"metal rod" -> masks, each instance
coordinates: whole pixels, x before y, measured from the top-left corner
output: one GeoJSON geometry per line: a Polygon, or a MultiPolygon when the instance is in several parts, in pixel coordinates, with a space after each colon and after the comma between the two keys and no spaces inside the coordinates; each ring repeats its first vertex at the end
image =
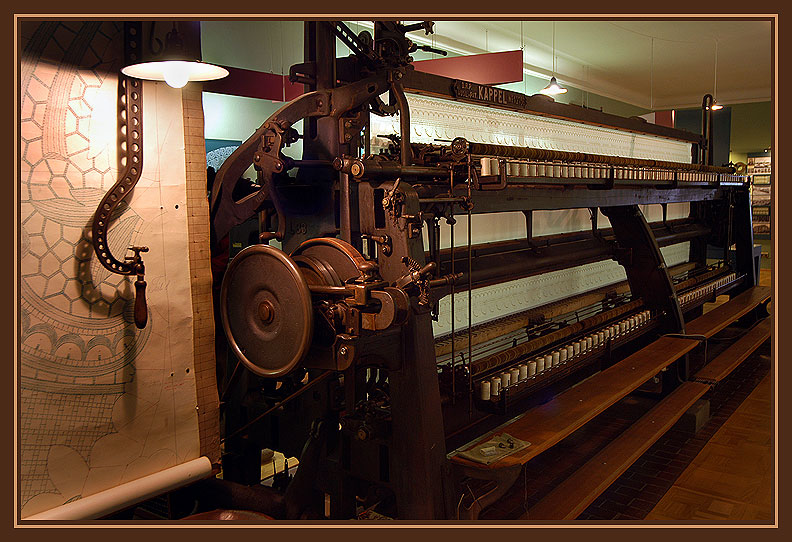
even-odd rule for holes
{"type": "Polygon", "coordinates": [[[520,158],[547,161],[558,161],[609,164],[619,166],[626,166],[649,167],[722,173],[734,173],[734,167],[718,167],[710,165],[643,159],[575,152],[540,149],[524,147],[477,143],[468,141],[462,138],[456,138],[449,149],[453,152],[465,148],[469,154],[477,155],[496,156],[507,158],[520,158]]]}
{"type": "Polygon", "coordinates": [[[473,392],[472,369],[471,363],[472,359],[472,291],[473,287],[472,276],[472,215],[471,211],[472,183],[472,157],[468,153],[467,160],[468,175],[467,182],[468,186],[467,225],[468,259],[468,354],[467,358],[468,374],[469,418],[473,417],[473,392]]]}
{"type": "Polygon", "coordinates": [[[229,393],[231,389],[235,386],[238,379],[242,372],[242,365],[241,361],[237,361],[237,363],[231,375],[219,401],[221,409],[226,401],[229,393]]]}
{"type": "Polygon", "coordinates": [[[371,116],[369,111],[366,111],[365,115],[366,121],[364,127],[364,146],[363,153],[366,158],[371,154],[370,143],[371,136],[370,133],[371,129],[370,118],[371,116]]]}
{"type": "Polygon", "coordinates": [[[400,140],[401,160],[401,166],[405,167],[412,165],[412,151],[410,141],[410,116],[409,107],[403,87],[401,83],[393,82],[391,88],[396,99],[399,109],[401,141],[400,140]]]}
{"type": "Polygon", "coordinates": [[[444,203],[464,203],[467,199],[463,197],[436,197],[434,198],[419,198],[419,203],[423,204],[444,203]]]}
{"type": "Polygon", "coordinates": [[[325,371],[316,378],[312,380],[281,401],[277,402],[270,408],[252,420],[221,440],[221,443],[231,439],[244,431],[280,407],[286,404],[301,395],[306,391],[329,377],[333,371],[325,371]]]}
{"type": "MultiPolygon", "coordinates": [[[[455,280],[451,284],[451,335],[452,339],[451,352],[452,398],[452,404],[455,404],[456,394],[455,384],[456,380],[455,375],[455,350],[453,338],[455,331],[455,280]]],[[[451,257],[450,266],[452,276],[455,272],[455,263],[454,252],[455,246],[454,242],[455,236],[455,231],[454,226],[455,222],[453,212],[453,204],[450,207],[450,243],[451,257]]],[[[453,167],[450,170],[450,189],[449,194],[453,193],[454,184],[453,167]]]]}
{"type": "Polygon", "coordinates": [[[357,160],[341,160],[333,165],[339,169],[348,173],[352,173],[352,164],[357,163],[353,176],[356,180],[361,178],[372,179],[400,177],[414,177],[428,179],[443,179],[449,176],[449,168],[429,166],[419,166],[415,165],[403,166],[397,162],[392,162],[370,159],[359,159],[357,160]]]}
{"type": "Polygon", "coordinates": [[[352,213],[350,198],[351,200],[351,190],[349,176],[348,174],[342,172],[340,175],[340,231],[341,239],[351,244],[352,243],[351,234],[351,211],[352,213]]]}
{"type": "Polygon", "coordinates": [[[332,167],[333,163],[329,160],[311,159],[298,159],[287,162],[289,167],[332,167]]]}
{"type": "Polygon", "coordinates": [[[321,294],[326,295],[337,295],[342,296],[347,295],[351,295],[349,290],[344,286],[321,285],[317,284],[309,284],[308,287],[311,293],[321,294]]]}

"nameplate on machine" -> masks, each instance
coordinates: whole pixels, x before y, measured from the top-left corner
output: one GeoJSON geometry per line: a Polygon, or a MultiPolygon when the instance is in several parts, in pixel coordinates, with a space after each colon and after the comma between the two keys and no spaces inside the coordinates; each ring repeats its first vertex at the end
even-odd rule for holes
{"type": "Polygon", "coordinates": [[[486,85],[460,80],[455,80],[452,87],[454,95],[457,99],[469,100],[491,105],[497,105],[520,108],[524,108],[527,103],[527,97],[522,94],[486,85]]]}

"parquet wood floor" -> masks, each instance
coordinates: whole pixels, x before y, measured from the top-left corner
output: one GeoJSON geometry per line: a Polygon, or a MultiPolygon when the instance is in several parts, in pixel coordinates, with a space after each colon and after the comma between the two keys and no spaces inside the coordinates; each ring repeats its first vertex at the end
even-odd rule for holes
{"type": "Polygon", "coordinates": [[[709,441],[656,506],[647,516],[646,520],[702,520],[773,521],[773,460],[772,437],[771,377],[769,373],[750,395],[709,441]]]}

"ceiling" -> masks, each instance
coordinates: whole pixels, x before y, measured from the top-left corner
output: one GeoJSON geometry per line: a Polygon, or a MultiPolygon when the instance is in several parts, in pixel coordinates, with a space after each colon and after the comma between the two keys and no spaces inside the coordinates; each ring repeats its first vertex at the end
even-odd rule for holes
{"type": "Polygon", "coordinates": [[[771,20],[657,20],[552,20],[435,21],[435,34],[427,37],[418,31],[410,35],[416,42],[433,44],[454,54],[472,54],[524,49],[524,70],[530,75],[548,77],[553,70],[553,28],[555,24],[556,77],[564,84],[644,108],[658,110],[700,106],[703,94],[714,93],[718,103],[729,104],[769,101],[771,97],[772,45],[771,20]],[[717,43],[717,82],[715,77],[717,43]]]}

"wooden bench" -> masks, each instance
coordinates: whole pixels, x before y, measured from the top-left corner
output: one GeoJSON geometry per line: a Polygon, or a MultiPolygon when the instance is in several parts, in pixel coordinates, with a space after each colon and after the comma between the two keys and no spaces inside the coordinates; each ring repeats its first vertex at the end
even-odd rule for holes
{"type": "MultiPolygon", "coordinates": [[[[770,335],[769,318],[753,328],[695,375],[696,379],[705,382],[685,382],[665,398],[533,507],[524,517],[532,519],[574,519],[629,467],[681,417],[684,412],[709,390],[712,384],[723,379],[770,335]]],[[[618,363],[560,394],[549,402],[533,408],[465,447],[471,449],[494,434],[505,432],[532,445],[486,466],[454,455],[449,459],[458,465],[480,469],[498,469],[522,465],[559,442],[698,345],[695,339],[665,336],[661,338],[618,363]]],[[[686,334],[711,337],[770,298],[770,288],[757,286],[749,289],[722,305],[686,324],[686,334]]]]}
{"type": "Polygon", "coordinates": [[[702,335],[708,338],[714,335],[770,298],[771,293],[769,287],[761,286],[754,286],[739,294],[732,299],[686,324],[686,333],[690,335],[702,335]]]}
{"type": "Polygon", "coordinates": [[[702,396],[710,389],[709,385],[696,382],[685,382],[633,424],[615,440],[610,443],[573,474],[555,488],[539,502],[530,509],[522,519],[540,519],[567,520],[574,519],[581,513],[647,450],[655,442],[702,396]]]}
{"type": "Polygon", "coordinates": [[[555,488],[527,512],[523,519],[539,519],[566,520],[575,519],[681,417],[684,412],[709,390],[712,385],[723,380],[728,375],[766,340],[770,337],[771,330],[769,317],[755,326],[698,372],[693,379],[705,382],[685,382],[638,420],[626,431],[595,455],[582,467],[555,488]]]}
{"type": "Polygon", "coordinates": [[[771,336],[770,318],[767,318],[759,323],[696,373],[694,379],[716,383],[721,381],[728,375],[766,340],[771,336]]]}
{"type": "Polygon", "coordinates": [[[684,338],[662,337],[656,341],[612,366],[560,394],[550,401],[531,409],[464,448],[469,449],[489,438],[490,434],[505,432],[518,439],[530,442],[531,446],[488,465],[478,463],[453,455],[449,460],[460,465],[482,469],[496,469],[523,464],[560,441],[621,399],[698,345],[698,341],[684,338]]]}
{"type": "MultiPolygon", "coordinates": [[[[724,379],[771,335],[770,320],[766,319],[755,326],[698,372],[694,378],[705,382],[685,382],[648,412],[619,437],[604,448],[573,474],[554,489],[527,512],[523,519],[574,519],[603,492],[679,419],[686,410],[709,390],[711,385],[724,379]]],[[[725,304],[718,307],[687,324],[687,333],[711,337],[769,298],[771,293],[767,287],[754,287],[740,294],[725,304]]]]}

